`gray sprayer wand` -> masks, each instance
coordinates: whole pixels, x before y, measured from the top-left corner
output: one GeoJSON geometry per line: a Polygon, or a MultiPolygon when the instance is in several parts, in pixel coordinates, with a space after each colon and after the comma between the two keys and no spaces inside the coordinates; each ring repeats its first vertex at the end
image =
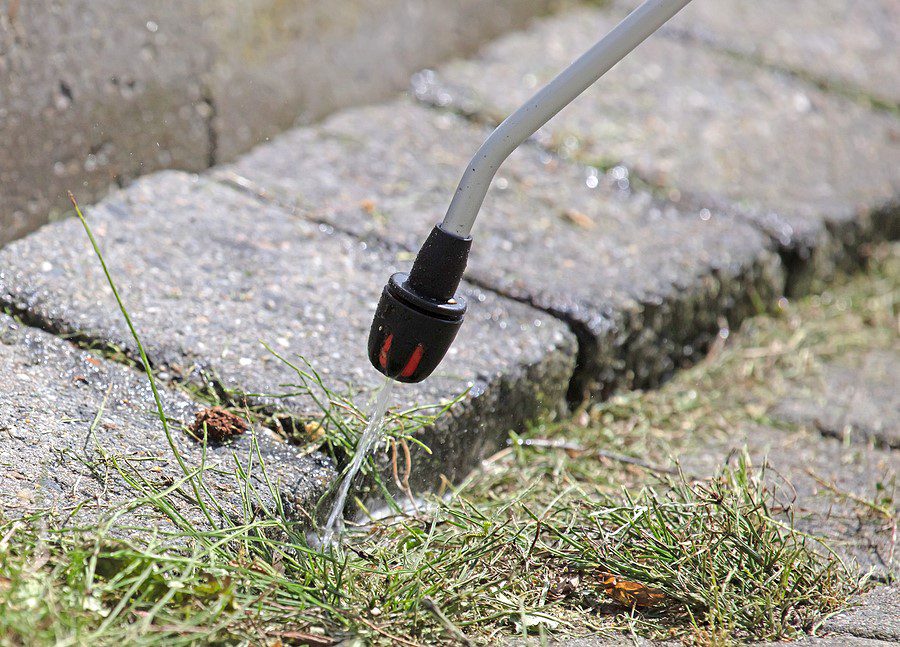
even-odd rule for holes
{"type": "Polygon", "coordinates": [[[433,229],[418,254],[409,274],[397,273],[392,276],[383,291],[370,332],[368,347],[370,359],[375,368],[387,376],[401,382],[419,382],[429,376],[438,365],[451,345],[463,321],[467,304],[455,294],[463,274],[472,240],[470,233],[489,187],[500,166],[516,148],[692,0],[646,0],[600,41],[540,90],[496,128],[469,162],[443,221],[433,229]]]}

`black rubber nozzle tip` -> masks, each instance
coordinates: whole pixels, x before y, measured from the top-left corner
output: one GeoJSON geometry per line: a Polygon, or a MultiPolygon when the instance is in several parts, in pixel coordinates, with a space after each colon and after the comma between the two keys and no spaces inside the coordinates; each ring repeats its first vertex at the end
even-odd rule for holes
{"type": "Polygon", "coordinates": [[[416,259],[410,274],[398,273],[391,276],[382,293],[369,334],[368,349],[370,361],[377,370],[396,381],[413,383],[423,381],[437,368],[454,340],[463,321],[466,309],[465,301],[455,293],[464,271],[471,238],[461,238],[435,227],[416,259]]]}

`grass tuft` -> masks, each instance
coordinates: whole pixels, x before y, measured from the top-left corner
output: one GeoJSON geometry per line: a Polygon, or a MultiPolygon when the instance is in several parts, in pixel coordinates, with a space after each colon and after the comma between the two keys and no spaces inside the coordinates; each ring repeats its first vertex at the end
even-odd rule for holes
{"type": "MultiPolygon", "coordinates": [[[[203,485],[207,466],[183,466],[183,477],[162,487],[133,466],[98,447],[101,456],[135,492],[134,500],[109,510],[99,521],[78,528],[42,514],[0,522],[0,634],[3,644],[180,645],[211,643],[329,645],[350,636],[371,644],[494,644],[513,635],[542,641],[552,636],[627,633],[706,644],[791,638],[810,632],[868,582],[830,550],[827,542],[797,530],[791,512],[776,502],[764,462],[756,468],[746,456],[707,479],[690,478],[672,463],[671,456],[750,424],[770,424],[768,408],[791,381],[815,373],[819,363],[849,350],[895,344],[898,264],[889,259],[870,274],[796,306],[785,303],[782,316],[757,318],[699,365],[657,392],[625,394],[577,413],[571,421],[536,426],[521,437],[511,433],[509,446],[444,498],[426,497],[412,514],[394,504],[394,516],[350,529],[342,548],[321,550],[309,543],[305,525],[288,518],[257,454],[253,468],[235,467],[233,490],[241,495],[243,515],[212,515],[228,507],[203,485]],[[141,528],[132,522],[144,508],[166,516],[172,525],[141,528]],[[191,505],[208,507],[203,515],[185,514],[191,505]]],[[[280,356],[298,378],[280,397],[306,397],[318,407],[320,417],[302,423],[308,441],[347,462],[365,421],[362,411],[328,387],[309,364],[280,356]]],[[[387,444],[416,443],[416,432],[434,419],[416,408],[389,416],[387,444]]],[[[897,523],[891,485],[876,492],[879,517],[897,523]]],[[[391,488],[380,479],[379,463],[372,460],[365,469],[387,498],[391,488]]],[[[149,381],[155,378],[136,331],[131,327],[149,381]]],[[[173,433],[160,407],[160,421],[167,434],[173,433]]],[[[82,221],[100,259],[101,253],[82,215],[82,221]]],[[[865,504],[868,500],[856,494],[844,502],[865,504]]]]}

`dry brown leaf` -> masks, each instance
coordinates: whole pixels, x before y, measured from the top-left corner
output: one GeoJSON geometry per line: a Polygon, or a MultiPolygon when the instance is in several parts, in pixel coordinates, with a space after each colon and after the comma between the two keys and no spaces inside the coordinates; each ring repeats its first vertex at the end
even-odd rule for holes
{"type": "Polygon", "coordinates": [[[665,594],[639,583],[622,579],[608,573],[601,573],[601,583],[606,594],[615,601],[624,606],[642,608],[657,606],[665,601],[665,594]]]}
{"type": "Polygon", "coordinates": [[[312,441],[317,441],[324,437],[324,430],[321,424],[316,421],[311,421],[304,424],[304,429],[308,437],[312,441]]]}
{"type": "Polygon", "coordinates": [[[572,209],[568,209],[563,214],[563,219],[575,225],[584,229],[590,229],[594,228],[596,224],[592,218],[582,212],[572,209]]]}

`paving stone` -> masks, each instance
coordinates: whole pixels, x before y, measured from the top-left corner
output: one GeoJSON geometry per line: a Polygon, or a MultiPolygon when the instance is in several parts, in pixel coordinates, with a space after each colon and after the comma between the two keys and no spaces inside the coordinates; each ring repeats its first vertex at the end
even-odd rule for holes
{"type": "Polygon", "coordinates": [[[810,426],[827,435],[845,439],[855,439],[897,449],[900,444],[900,353],[884,349],[842,359],[840,363],[828,364],[819,378],[810,384],[802,385],[775,408],[774,415],[788,422],[810,426]]]}
{"type": "Polygon", "coordinates": [[[205,3],[212,11],[206,23],[216,58],[209,75],[210,92],[214,96],[217,161],[229,161],[248,148],[300,122],[308,123],[347,106],[372,103],[388,99],[407,83],[409,75],[416,70],[470,52],[493,37],[526,24],[533,16],[548,12],[558,0],[496,0],[492,2],[421,0],[412,5],[404,0],[331,0],[325,4],[268,0],[219,0],[205,3]]]}
{"type": "MultiPolygon", "coordinates": [[[[710,43],[719,48],[745,56],[752,56],[773,65],[803,73],[837,86],[860,90],[890,104],[900,104],[900,71],[896,63],[896,45],[900,40],[900,6],[892,0],[867,0],[863,2],[848,2],[844,0],[757,0],[753,2],[738,0],[720,0],[716,2],[693,2],[675,17],[666,29],[710,43]]],[[[639,4],[638,0],[620,0],[617,4],[631,10],[639,4]]]]}
{"type": "Polygon", "coordinates": [[[507,641],[505,645],[520,647],[528,647],[548,644],[554,647],[614,647],[628,645],[635,647],[675,647],[681,643],[674,641],[654,641],[630,634],[622,634],[604,636],[572,638],[555,640],[551,638],[549,642],[538,637],[526,639],[519,638],[507,641]]]}
{"type": "MultiPolygon", "coordinates": [[[[89,210],[89,218],[154,365],[180,380],[195,380],[200,370],[210,375],[221,387],[251,394],[283,394],[299,381],[295,373],[262,347],[261,339],[289,358],[306,357],[332,389],[350,394],[360,406],[384,380],[368,363],[365,341],[380,292],[390,273],[400,267],[396,255],[299,218],[212,181],[174,172],[151,176],[89,210]]],[[[509,431],[560,402],[574,365],[574,341],[563,325],[539,311],[467,285],[463,291],[471,304],[466,324],[440,370],[424,384],[394,389],[394,403],[399,407],[444,402],[472,389],[439,424],[421,435],[434,454],[416,454],[412,486],[434,486],[442,473],[456,479],[505,441],[509,431]]],[[[135,350],[77,220],[53,224],[0,251],[0,301],[44,328],[110,342],[133,354],[135,350]]],[[[302,417],[321,416],[309,397],[296,396],[284,399],[256,398],[302,417]]]]}
{"type": "MultiPolygon", "coordinates": [[[[27,327],[0,313],[0,384],[4,385],[0,407],[0,518],[11,518],[46,509],[64,519],[73,514],[82,519],[98,517],[113,506],[128,503],[138,496],[100,451],[116,458],[124,470],[135,470],[163,488],[183,476],[166,441],[146,378],[135,370],[95,356],[45,332],[27,327]]],[[[204,482],[233,515],[240,511],[239,483],[234,476],[234,455],[247,468],[253,454],[251,436],[255,435],[271,481],[280,487],[287,511],[300,519],[315,503],[335,473],[328,460],[319,454],[300,456],[298,449],[285,444],[265,429],[256,429],[227,444],[208,447],[204,482]]],[[[172,432],[176,444],[191,470],[201,466],[201,445],[186,434],[181,424],[191,424],[199,407],[178,391],[163,388],[160,392],[165,412],[173,422],[172,432]]],[[[146,508],[128,520],[152,528],[160,520],[146,508]]],[[[196,522],[201,514],[196,508],[181,510],[196,522]]]]}
{"type": "MultiPolygon", "coordinates": [[[[629,186],[627,171],[619,167],[606,174],[576,164],[564,163],[533,145],[519,149],[501,169],[476,226],[467,275],[473,281],[557,315],[570,323],[580,339],[579,369],[573,394],[604,392],[612,386],[648,386],[658,383],[677,367],[696,360],[727,317],[736,322],[783,289],[783,278],[777,256],[769,251],[766,237],[724,213],[701,209],[682,209],[629,186]]],[[[428,109],[403,99],[387,105],[345,111],[314,128],[296,129],[259,148],[215,176],[268,199],[294,207],[299,214],[366,237],[386,239],[414,252],[445,211],[463,168],[489,131],[453,115],[428,109]]]]}
{"type": "Polygon", "coordinates": [[[821,636],[817,637],[810,637],[792,641],[763,643],[766,647],[783,646],[810,647],[888,647],[894,643],[888,641],[867,639],[851,636],[821,636]]]}
{"type": "MultiPolygon", "coordinates": [[[[683,643],[672,641],[653,641],[627,634],[615,636],[605,636],[552,640],[548,643],[553,647],[609,647],[629,645],[635,647],[675,647],[683,643]]],[[[879,647],[893,644],[882,640],[873,640],[849,636],[826,636],[824,637],[810,637],[797,640],[780,642],[758,643],[766,647],[785,646],[828,647],[879,647]]],[[[527,641],[521,640],[509,641],[509,645],[525,646],[542,645],[540,639],[536,639],[527,641]]]]}
{"type": "Polygon", "coordinates": [[[0,161],[0,246],[70,209],[65,190],[76,190],[85,203],[140,173],[173,166],[185,169],[207,168],[209,151],[208,112],[202,77],[209,64],[210,52],[203,47],[202,27],[205,13],[197,3],[136,2],[122,3],[112,0],[43,0],[39,2],[5,2],[0,23],[0,161]]]}
{"type": "MultiPolygon", "coordinates": [[[[896,115],[870,110],[856,101],[823,91],[797,78],[745,62],[703,45],[657,33],[539,132],[537,139],[550,149],[602,167],[623,163],[635,169],[641,178],[666,189],[671,197],[712,207],[724,200],[737,204],[751,220],[764,227],[812,278],[827,277],[837,262],[852,262],[852,251],[867,237],[894,236],[900,231],[900,175],[900,120],[896,115]]],[[[624,12],[582,9],[538,22],[531,30],[504,37],[486,48],[478,59],[452,63],[433,73],[418,75],[413,86],[420,99],[497,123],[618,22],[624,12]]]]}
{"type": "Polygon", "coordinates": [[[711,476],[723,465],[734,461],[745,446],[755,466],[767,465],[767,482],[775,497],[794,518],[795,524],[799,529],[829,538],[831,545],[840,553],[855,560],[864,568],[873,568],[884,576],[900,574],[900,567],[892,557],[896,540],[890,520],[861,502],[876,502],[880,506],[892,506],[891,498],[900,469],[900,454],[859,445],[848,446],[836,439],[824,438],[816,431],[803,429],[793,432],[755,425],[748,425],[730,432],[728,437],[696,439],[695,447],[686,450],[677,458],[687,473],[701,477],[711,476]]]}
{"type": "Polygon", "coordinates": [[[198,0],[193,2],[94,0],[8,1],[0,11],[0,215],[0,246],[71,210],[65,191],[72,189],[86,205],[137,176],[160,169],[202,170],[221,160],[227,160],[302,120],[315,119],[346,106],[386,99],[402,88],[413,71],[469,52],[482,43],[550,9],[557,0],[497,0],[493,2],[426,0],[331,0],[327,2],[283,2],[279,0],[198,0]]]}
{"type": "Polygon", "coordinates": [[[880,587],[861,597],[858,606],[835,616],[827,621],[823,628],[827,632],[895,642],[900,642],[900,587],[895,585],[880,587]]]}

